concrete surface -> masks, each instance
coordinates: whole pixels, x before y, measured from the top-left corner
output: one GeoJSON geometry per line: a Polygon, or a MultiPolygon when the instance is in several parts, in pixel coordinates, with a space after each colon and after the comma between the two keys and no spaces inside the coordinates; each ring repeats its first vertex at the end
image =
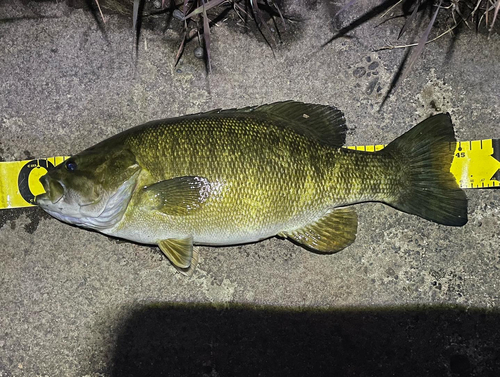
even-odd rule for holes
{"type": "MultiPolygon", "coordinates": [[[[336,255],[316,255],[279,238],[239,247],[201,248],[201,263],[190,280],[177,273],[157,248],[128,243],[60,223],[37,208],[0,211],[0,376],[137,376],[334,375],[368,376],[383,373],[387,375],[497,376],[500,370],[500,317],[499,190],[469,190],[469,223],[460,229],[440,226],[376,203],[357,205],[360,221],[357,242],[336,255]]],[[[500,36],[476,34],[465,29],[455,39],[448,35],[429,45],[413,73],[379,113],[378,108],[404,54],[403,50],[372,52],[373,48],[395,41],[404,19],[395,18],[374,29],[379,19],[370,20],[344,37],[320,48],[333,34],[331,16],[339,8],[332,2],[294,0],[285,11],[302,20],[291,22],[283,35],[285,43],[275,48],[275,56],[253,29],[247,34],[234,20],[222,21],[212,28],[212,75],[206,77],[203,62],[193,57],[194,42],[190,43],[179,67],[172,65],[180,39],[180,22],[173,20],[168,28],[160,23],[142,31],[137,64],[134,60],[131,21],[110,15],[102,30],[89,12],[69,7],[66,2],[0,2],[0,157],[5,161],[76,153],[128,127],[150,120],[219,108],[241,107],[288,99],[333,104],[344,110],[350,129],[347,144],[386,143],[437,110],[451,112],[460,140],[500,137],[498,125],[500,106],[500,36]]],[[[341,17],[344,26],[368,10],[373,1],[358,1],[354,11],[341,17]]]]}

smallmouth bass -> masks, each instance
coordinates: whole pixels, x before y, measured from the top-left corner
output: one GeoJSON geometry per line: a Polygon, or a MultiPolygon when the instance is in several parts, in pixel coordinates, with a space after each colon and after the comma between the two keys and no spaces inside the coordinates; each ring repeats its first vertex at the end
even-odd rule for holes
{"type": "Polygon", "coordinates": [[[229,245],[253,242],[275,236],[288,238],[316,252],[331,253],[344,249],[354,241],[357,233],[357,215],[351,204],[369,201],[380,201],[402,211],[445,225],[462,226],[467,222],[467,201],[464,191],[459,188],[450,170],[456,140],[450,115],[439,114],[425,120],[378,152],[362,152],[344,148],[346,125],[342,112],[331,106],[288,101],[241,109],[220,110],[151,122],[129,129],[73,156],[40,178],[46,192],[36,198],[37,205],[57,219],[112,236],[146,244],[156,244],[180,272],[191,274],[198,259],[192,245],[229,245]]]}

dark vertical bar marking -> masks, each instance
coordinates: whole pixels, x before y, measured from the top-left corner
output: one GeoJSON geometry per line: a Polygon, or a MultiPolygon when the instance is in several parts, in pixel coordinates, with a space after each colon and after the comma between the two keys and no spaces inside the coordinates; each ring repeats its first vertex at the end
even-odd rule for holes
{"type": "Polygon", "coordinates": [[[500,162],[500,139],[492,139],[493,154],[492,155],[496,160],[500,162]]]}

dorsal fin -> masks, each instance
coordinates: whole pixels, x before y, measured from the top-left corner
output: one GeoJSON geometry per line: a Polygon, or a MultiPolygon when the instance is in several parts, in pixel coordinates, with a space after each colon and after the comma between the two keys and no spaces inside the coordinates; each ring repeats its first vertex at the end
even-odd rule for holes
{"type": "Polygon", "coordinates": [[[335,147],[340,147],[344,145],[347,129],[344,116],[342,112],[333,106],[305,103],[294,101],[284,101],[258,106],[248,107],[239,109],[215,110],[195,115],[198,116],[231,116],[248,114],[263,120],[271,121],[278,126],[289,128],[300,134],[315,140],[319,143],[335,147]]]}

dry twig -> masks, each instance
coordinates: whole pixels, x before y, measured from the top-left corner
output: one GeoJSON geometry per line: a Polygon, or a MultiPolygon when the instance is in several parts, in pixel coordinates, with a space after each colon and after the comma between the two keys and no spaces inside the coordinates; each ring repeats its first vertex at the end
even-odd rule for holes
{"type": "Polygon", "coordinates": [[[95,0],[96,3],[100,13],[102,19],[105,24],[106,21],[103,15],[100,5],[98,0],[95,0]]]}

